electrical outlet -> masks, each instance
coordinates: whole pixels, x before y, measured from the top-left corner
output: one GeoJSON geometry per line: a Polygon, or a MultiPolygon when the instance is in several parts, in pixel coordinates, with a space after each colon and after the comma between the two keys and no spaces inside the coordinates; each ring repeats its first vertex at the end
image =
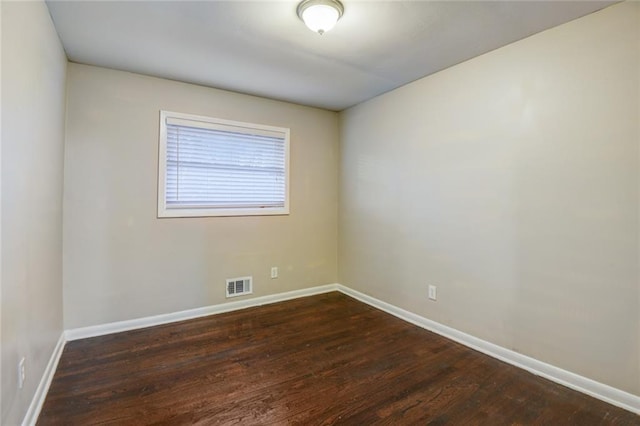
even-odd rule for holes
{"type": "Polygon", "coordinates": [[[18,365],[18,388],[22,390],[24,383],[26,377],[25,362],[25,357],[22,357],[18,365]]]}
{"type": "Polygon", "coordinates": [[[433,285],[429,285],[428,288],[428,298],[434,301],[437,300],[437,287],[433,285]]]}
{"type": "Polygon", "coordinates": [[[272,267],[271,270],[271,279],[275,279],[278,278],[278,267],[272,267]]]}

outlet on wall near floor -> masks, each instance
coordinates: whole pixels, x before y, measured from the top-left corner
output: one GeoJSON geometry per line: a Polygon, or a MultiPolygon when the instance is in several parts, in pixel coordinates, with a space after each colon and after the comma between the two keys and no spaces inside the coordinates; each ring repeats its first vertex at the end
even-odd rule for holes
{"type": "Polygon", "coordinates": [[[26,376],[25,363],[25,357],[22,357],[18,365],[18,388],[20,389],[23,387],[26,376]]]}
{"type": "Polygon", "coordinates": [[[431,300],[437,300],[437,287],[433,285],[429,285],[428,288],[428,298],[431,300]]]}
{"type": "Polygon", "coordinates": [[[272,267],[271,270],[271,279],[279,278],[278,277],[278,267],[272,267]]]}

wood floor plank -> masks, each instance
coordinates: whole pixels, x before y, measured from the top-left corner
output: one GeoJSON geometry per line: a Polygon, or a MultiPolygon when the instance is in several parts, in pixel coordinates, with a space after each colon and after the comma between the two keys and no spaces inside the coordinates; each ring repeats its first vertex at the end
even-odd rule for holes
{"type": "Polygon", "coordinates": [[[38,425],[90,425],[94,424],[165,425],[197,424],[208,425],[424,425],[640,425],[639,416],[563,387],[441,337],[336,292],[144,329],[70,342],[66,345],[38,421],[38,425]]]}

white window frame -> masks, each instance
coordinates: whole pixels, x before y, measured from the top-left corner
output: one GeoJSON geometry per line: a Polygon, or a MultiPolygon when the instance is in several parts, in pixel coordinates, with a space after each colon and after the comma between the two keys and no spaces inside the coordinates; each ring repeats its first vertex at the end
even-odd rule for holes
{"type": "Polygon", "coordinates": [[[290,129],[286,128],[214,118],[210,117],[160,110],[159,148],[158,159],[158,204],[157,214],[159,218],[194,217],[242,216],[289,215],[289,173],[290,129]],[[166,199],[167,147],[167,118],[188,120],[201,122],[205,124],[239,127],[261,131],[282,133],[284,137],[285,159],[285,199],[283,207],[257,207],[235,208],[206,207],[192,208],[167,208],[166,199]]]}

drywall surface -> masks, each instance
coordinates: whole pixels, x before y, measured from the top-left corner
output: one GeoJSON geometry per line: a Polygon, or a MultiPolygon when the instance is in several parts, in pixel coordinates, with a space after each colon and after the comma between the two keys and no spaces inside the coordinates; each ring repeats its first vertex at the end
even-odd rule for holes
{"type": "Polygon", "coordinates": [[[64,288],[65,328],[74,328],[167,313],[225,302],[225,278],[254,276],[254,297],[336,282],[337,277],[338,117],[336,113],[209,88],[96,67],[70,64],[68,72],[68,110],[65,158],[64,229],[64,288]],[[290,128],[290,216],[277,216],[186,218],[157,218],[158,135],[160,110],[165,110],[290,128]],[[270,266],[279,267],[279,278],[270,280],[270,266]]]}
{"type": "Polygon", "coordinates": [[[2,2],[2,86],[1,205],[2,227],[1,249],[2,253],[1,280],[2,375],[1,424],[14,426],[22,421],[62,330],[62,203],[66,57],[44,2],[2,2]],[[18,389],[18,364],[21,357],[25,357],[26,380],[22,389],[18,389]]]}
{"type": "Polygon", "coordinates": [[[640,396],[639,351],[639,290],[638,271],[639,157],[640,3],[622,3],[471,60],[344,111],[341,115],[341,142],[339,244],[339,282],[387,302],[494,343],[640,396]],[[437,301],[427,300],[427,285],[437,285],[437,301]]]}

